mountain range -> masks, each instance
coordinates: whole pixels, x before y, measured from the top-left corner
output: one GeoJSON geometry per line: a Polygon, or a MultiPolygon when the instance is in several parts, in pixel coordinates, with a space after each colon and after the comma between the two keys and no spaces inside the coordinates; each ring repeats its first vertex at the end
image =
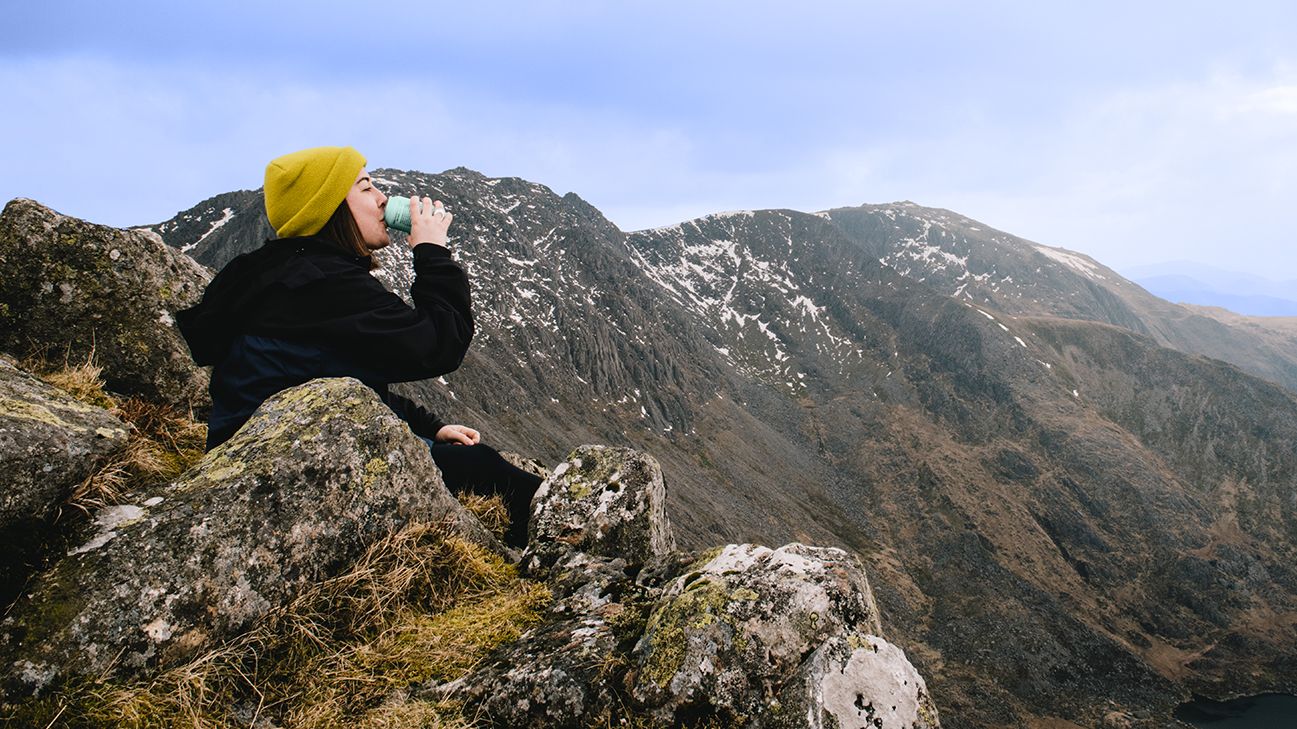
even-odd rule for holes
{"type": "Polygon", "coordinates": [[[1188,261],[1174,261],[1130,267],[1125,270],[1126,275],[1154,294],[1170,301],[1196,305],[1222,308],[1245,315],[1272,317],[1297,317],[1297,281],[1274,281],[1250,274],[1224,270],[1188,261]]]}
{"type": "MultiPolygon", "coordinates": [[[[946,726],[1171,725],[1171,709],[1194,693],[1216,697],[1297,688],[1297,330],[1291,323],[1169,303],[1085,255],[1027,241],[949,211],[903,202],[820,211],[766,210],[720,213],[658,229],[624,233],[579,196],[517,178],[493,178],[459,167],[439,174],[379,168],[370,174],[386,193],[436,195],[456,214],[451,243],[472,280],[478,334],[462,368],[448,377],[398,386],[452,421],[478,426],[487,442],[555,464],[580,443],[604,443],[646,449],[662,463],[680,541],[694,547],[725,541],[806,542],[847,547],[864,559],[890,634],[926,677],[946,726]]],[[[149,229],[214,269],[271,237],[258,190],[218,195],[149,229]]],[[[409,293],[410,254],[398,234],[376,275],[395,292],[409,293]]]]}

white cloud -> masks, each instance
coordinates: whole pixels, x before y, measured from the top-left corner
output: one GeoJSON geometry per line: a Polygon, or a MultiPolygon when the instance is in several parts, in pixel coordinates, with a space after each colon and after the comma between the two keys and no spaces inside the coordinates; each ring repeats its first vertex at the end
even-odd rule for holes
{"type": "Polygon", "coordinates": [[[372,81],[301,78],[276,71],[120,62],[86,57],[3,62],[0,77],[10,112],[0,117],[0,164],[13,173],[0,183],[0,198],[32,196],[70,214],[118,225],[155,222],[220,191],[259,186],[265,161],[286,151],[315,144],[352,143],[368,156],[371,164],[436,171],[463,164],[493,176],[519,176],[583,196],[626,230],[669,224],[719,210],[777,207],[805,210],[904,199],[953,209],[1023,237],[1086,252],[1113,266],[1174,259],[1188,259],[1297,279],[1291,232],[1297,225],[1297,73],[1283,68],[1263,77],[1222,71],[1195,81],[1071,94],[1068,107],[1034,107],[1031,98],[1007,107],[926,98],[918,88],[910,98],[870,99],[869,107],[816,107],[801,96],[786,100],[835,123],[814,139],[759,128],[748,118],[693,120],[687,115],[642,115],[628,107],[601,107],[595,102],[523,102],[480,89],[377,73],[372,81]],[[862,116],[918,101],[924,124],[871,126],[862,116]]]}
{"type": "Polygon", "coordinates": [[[1113,91],[1074,101],[1069,108],[1040,124],[1017,124],[1010,111],[988,123],[965,125],[956,121],[934,134],[835,150],[823,166],[825,177],[847,190],[856,185],[858,199],[907,197],[920,203],[954,209],[1006,231],[1044,243],[1086,252],[1113,266],[1188,258],[1280,277],[1297,277],[1292,231],[1297,225],[1297,124],[1297,87],[1288,76],[1257,78],[1220,72],[1197,82],[1113,91]],[[859,162],[859,175],[844,160],[859,162]]]}

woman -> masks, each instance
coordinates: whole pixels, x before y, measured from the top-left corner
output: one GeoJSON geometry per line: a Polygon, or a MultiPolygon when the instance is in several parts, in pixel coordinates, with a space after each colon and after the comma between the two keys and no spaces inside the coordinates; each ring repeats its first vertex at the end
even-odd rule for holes
{"type": "Polygon", "coordinates": [[[410,245],[414,259],[413,308],[382,286],[369,272],[377,266],[371,253],[391,243],[383,215],[388,198],[374,186],[364,168],[366,160],[352,147],[317,147],[276,158],[266,168],[264,193],[267,216],[277,236],[255,251],[236,257],[211,281],[199,305],[178,313],[176,319],[198,365],[213,365],[207,450],[227,441],[271,394],[318,377],[354,376],[372,388],[429,446],[449,488],[504,496],[513,522],[505,540],[512,546],[525,547],[530,501],[541,479],[507,463],[470,427],[445,423],[417,404],[388,390],[389,383],[436,377],[458,368],[474,333],[467,277],[450,255],[447,233],[453,217],[438,200],[412,198],[410,245]]]}

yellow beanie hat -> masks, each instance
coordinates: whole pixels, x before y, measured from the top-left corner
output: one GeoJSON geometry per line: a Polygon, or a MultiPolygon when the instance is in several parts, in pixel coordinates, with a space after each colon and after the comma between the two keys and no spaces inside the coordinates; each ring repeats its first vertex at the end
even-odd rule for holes
{"type": "Polygon", "coordinates": [[[276,158],[267,165],[265,173],[264,198],[268,219],[280,238],[315,234],[319,232],[345,198],[367,160],[353,147],[334,147],[330,146],[305,149],[276,158]]]}

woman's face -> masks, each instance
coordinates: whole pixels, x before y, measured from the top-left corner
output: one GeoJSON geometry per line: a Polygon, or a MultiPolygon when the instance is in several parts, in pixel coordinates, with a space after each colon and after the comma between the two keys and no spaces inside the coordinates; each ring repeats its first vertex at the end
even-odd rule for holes
{"type": "Polygon", "coordinates": [[[383,215],[388,198],[374,186],[366,170],[362,169],[358,174],[355,182],[349,191],[346,198],[349,208],[359,228],[365,243],[372,251],[386,246],[391,242],[383,215]]]}

